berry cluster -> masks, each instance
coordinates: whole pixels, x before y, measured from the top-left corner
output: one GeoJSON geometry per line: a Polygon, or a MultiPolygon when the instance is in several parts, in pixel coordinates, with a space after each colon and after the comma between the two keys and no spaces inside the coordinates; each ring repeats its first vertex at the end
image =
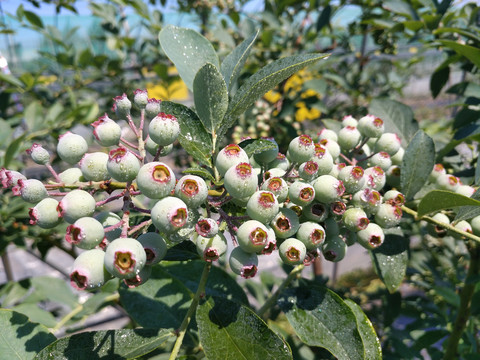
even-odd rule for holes
{"type": "Polygon", "coordinates": [[[227,252],[227,232],[234,247],[230,254],[229,263],[232,271],[247,279],[257,273],[258,256],[270,254],[277,248],[283,262],[290,265],[307,264],[320,254],[330,261],[339,261],[344,257],[348,246],[356,242],[369,249],[379,247],[384,241],[384,228],[396,227],[401,220],[404,197],[398,190],[384,188],[387,183],[394,189],[396,183],[388,181],[403,155],[400,139],[394,134],[384,132],[382,120],[369,114],[358,121],[350,116],[344,118],[339,133],[324,128],[319,134],[317,143],[308,135],[301,135],[291,140],[285,155],[281,154],[275,141],[270,139],[272,146],[251,156],[240,145],[230,144],[219,151],[215,158],[215,182],[190,173],[178,178],[170,167],[158,159],[170,153],[180,133],[180,126],[176,116],[162,112],[160,101],[148,98],[147,91],[137,90],[134,94],[133,104],[139,109],[139,121],[135,122],[131,114],[132,102],[124,95],[115,98],[114,111],[119,120],[125,119],[136,137],[136,143],[123,139],[120,125],[106,114],[92,124],[94,137],[104,151],[88,152],[88,144],[82,136],[68,132],[60,136],[56,150],[61,160],[73,166],[58,175],[52,167],[50,153],[40,145],[34,144],[28,151],[33,161],[48,167],[55,180],[45,184],[38,180],[30,179],[15,171],[2,169],[0,175],[1,184],[34,205],[30,210],[31,223],[47,229],[57,226],[62,220],[68,223],[64,240],[83,250],[74,262],[70,277],[72,285],[79,289],[91,289],[101,286],[112,277],[122,278],[128,286],[138,286],[149,278],[152,266],[162,260],[170,246],[183,241],[194,241],[199,255],[206,261],[215,261],[227,252]],[[101,210],[104,205],[115,200],[124,200],[120,214],[101,210]],[[134,225],[130,212],[139,213],[142,220],[134,225]]]}

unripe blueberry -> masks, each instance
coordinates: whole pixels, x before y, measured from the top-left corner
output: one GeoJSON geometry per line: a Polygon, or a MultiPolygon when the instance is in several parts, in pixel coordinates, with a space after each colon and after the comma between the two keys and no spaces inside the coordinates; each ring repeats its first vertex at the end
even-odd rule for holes
{"type": "Polygon", "coordinates": [[[386,152],[391,156],[395,155],[400,148],[401,146],[401,140],[397,134],[391,133],[383,133],[377,140],[375,144],[374,151],[377,152],[385,151],[386,152]]]}
{"type": "Polygon", "coordinates": [[[252,195],[256,191],[258,183],[257,177],[250,164],[248,163],[240,163],[235,166],[231,167],[225,174],[224,181],[224,185],[229,194],[235,198],[243,198],[252,195]]]}
{"type": "Polygon", "coordinates": [[[57,209],[59,216],[63,217],[65,221],[72,224],[78,219],[84,217],[88,217],[92,216],[95,210],[96,202],[92,195],[87,192],[83,190],[75,189],[66,194],[58,204],[57,209]]]}
{"type": "Polygon", "coordinates": [[[352,126],[345,126],[339,131],[338,136],[338,141],[337,141],[342,150],[347,151],[351,150],[357,146],[360,142],[361,138],[361,134],[356,127],[352,126]]]}
{"type": "Polygon", "coordinates": [[[45,198],[38,203],[32,208],[29,209],[30,223],[32,225],[37,225],[44,229],[49,229],[54,227],[59,224],[60,219],[57,211],[58,201],[54,199],[50,198],[45,198]]]}
{"type": "Polygon", "coordinates": [[[313,250],[317,248],[322,244],[325,239],[326,234],[325,230],[322,226],[314,222],[308,221],[300,224],[300,226],[295,237],[299,240],[305,245],[307,250],[313,250]]]}
{"type": "Polygon", "coordinates": [[[125,93],[123,95],[117,96],[113,98],[114,102],[113,106],[113,110],[116,114],[119,119],[124,119],[130,114],[131,106],[132,106],[130,101],[125,93]]]}
{"type": "Polygon", "coordinates": [[[70,280],[71,286],[79,290],[88,290],[98,288],[104,285],[104,283],[110,279],[111,275],[106,270],[104,264],[105,252],[99,249],[91,249],[80,254],[74,261],[70,275],[70,280]]]}
{"type": "Polygon", "coordinates": [[[320,145],[327,149],[328,153],[332,156],[333,160],[337,160],[340,155],[341,151],[341,149],[337,142],[333,140],[327,139],[323,139],[319,141],[320,145]]]}
{"type": "Polygon", "coordinates": [[[238,246],[232,250],[229,260],[229,264],[231,269],[234,273],[243,277],[247,279],[255,276],[257,272],[258,268],[258,258],[256,253],[251,253],[245,252],[242,248],[238,246]]]}
{"type": "Polygon", "coordinates": [[[365,181],[365,186],[378,191],[382,189],[383,189],[386,183],[386,176],[384,171],[380,167],[376,166],[372,167],[366,168],[364,174],[365,181]]]}
{"type": "Polygon", "coordinates": [[[329,237],[331,237],[339,235],[340,231],[340,229],[337,220],[333,217],[329,216],[331,217],[326,218],[324,222],[324,226],[326,233],[329,237]]]}
{"type": "Polygon", "coordinates": [[[284,154],[278,153],[276,159],[275,159],[271,162],[268,164],[270,169],[273,168],[277,168],[281,169],[285,171],[290,168],[290,162],[284,154]]]}
{"type": "Polygon", "coordinates": [[[264,190],[272,192],[277,198],[277,202],[281,203],[285,201],[288,195],[288,185],[284,179],[280,177],[271,177],[262,184],[261,189],[264,190]]]}
{"type": "Polygon", "coordinates": [[[106,180],[110,177],[107,168],[108,158],[109,158],[107,154],[102,152],[96,152],[92,153],[88,153],[84,155],[79,164],[82,172],[83,177],[87,180],[92,181],[101,181],[106,180]]]}
{"type": "Polygon", "coordinates": [[[294,235],[298,231],[299,225],[299,218],[297,214],[293,210],[286,208],[280,208],[279,212],[271,222],[270,224],[274,231],[277,238],[285,239],[290,237],[294,235]]]}
{"type": "Polygon", "coordinates": [[[288,159],[291,161],[299,164],[307,161],[311,160],[315,150],[314,144],[310,136],[306,135],[301,135],[291,140],[289,144],[287,155],[288,159]]]}
{"type": "Polygon", "coordinates": [[[324,128],[317,134],[319,135],[318,140],[319,142],[324,139],[331,140],[332,140],[335,142],[337,141],[338,137],[336,132],[332,130],[325,128],[324,128]]]}
{"type": "Polygon", "coordinates": [[[221,176],[225,176],[226,172],[232,167],[237,165],[241,163],[248,163],[249,159],[247,153],[239,146],[235,144],[230,144],[223,148],[218,154],[215,161],[215,165],[218,171],[221,176]]]}
{"type": "Polygon", "coordinates": [[[313,184],[315,191],[315,198],[316,200],[325,204],[328,204],[339,199],[345,192],[345,188],[342,181],[330,175],[323,175],[318,177],[313,184]]]}
{"type": "Polygon", "coordinates": [[[372,115],[367,115],[359,119],[357,127],[361,134],[366,137],[377,138],[383,134],[384,130],[384,121],[379,118],[372,115]]]}
{"type": "Polygon", "coordinates": [[[103,116],[99,117],[99,119],[91,124],[94,127],[93,134],[96,140],[100,145],[105,147],[114,146],[118,146],[121,137],[122,131],[121,126],[107,116],[106,112],[103,116]]]}
{"type": "Polygon", "coordinates": [[[480,236],[480,216],[476,216],[469,221],[472,228],[473,235],[480,236]]]}
{"type": "Polygon", "coordinates": [[[388,190],[384,195],[384,202],[389,203],[393,205],[401,206],[404,205],[405,201],[405,196],[400,192],[396,190],[388,190]]]}
{"type": "Polygon", "coordinates": [[[453,191],[454,193],[461,184],[459,178],[458,178],[453,175],[448,174],[444,174],[438,176],[435,184],[437,189],[453,191]]]}
{"type": "Polygon", "coordinates": [[[160,111],[161,107],[161,100],[160,100],[153,98],[149,98],[145,108],[145,113],[147,118],[150,119],[154,118],[160,111]]]}
{"type": "Polygon", "coordinates": [[[347,209],[346,204],[342,201],[335,201],[330,204],[330,210],[333,215],[342,216],[345,212],[347,209]]]}
{"type": "MultiPolygon", "coordinates": [[[[459,230],[472,234],[473,232],[472,227],[470,223],[464,220],[462,220],[454,224],[454,227],[459,230]]],[[[451,234],[453,236],[458,239],[460,239],[464,238],[463,236],[452,231],[451,234]]]]}
{"type": "Polygon", "coordinates": [[[150,278],[152,271],[152,267],[147,265],[145,266],[144,266],[140,272],[133,277],[127,279],[123,279],[123,282],[130,288],[134,288],[139,286],[145,283],[150,278]]]}
{"type": "Polygon", "coordinates": [[[284,264],[295,265],[302,264],[306,256],[306,248],[304,243],[299,240],[295,238],[288,238],[280,244],[278,251],[281,258],[284,264]]]}
{"type": "Polygon", "coordinates": [[[267,241],[268,236],[268,232],[266,227],[260,222],[256,220],[250,220],[245,222],[238,228],[237,233],[237,240],[240,247],[246,252],[255,252],[259,253],[263,250],[267,241]]]}
{"type": "Polygon", "coordinates": [[[144,109],[146,106],[148,102],[148,94],[147,90],[137,89],[134,92],[134,97],[133,101],[136,106],[141,109],[144,109]]]}
{"type": "Polygon", "coordinates": [[[321,145],[316,143],[315,145],[315,150],[311,160],[318,164],[318,168],[317,175],[323,175],[328,174],[331,172],[334,165],[333,158],[330,154],[326,148],[321,145]]]}
{"type": "Polygon", "coordinates": [[[388,169],[386,173],[386,181],[391,187],[398,188],[400,187],[400,182],[401,170],[399,166],[398,165],[394,165],[388,169]]]}
{"type": "MultiPolygon", "coordinates": [[[[96,219],[103,225],[104,229],[112,226],[118,225],[121,221],[121,218],[116,214],[112,212],[105,211],[99,213],[95,215],[95,219],[96,219]]],[[[121,236],[121,227],[117,227],[105,233],[105,237],[108,241],[112,241],[117,238],[121,236]]]]}
{"type": "Polygon", "coordinates": [[[80,248],[87,250],[92,249],[99,245],[103,240],[105,235],[103,226],[99,221],[94,218],[90,217],[84,217],[75,221],[74,224],[68,226],[66,230],[65,240],[70,243],[75,245],[80,248]]]}
{"type": "Polygon", "coordinates": [[[304,218],[311,221],[320,222],[324,221],[327,218],[328,214],[328,209],[326,205],[315,201],[303,207],[302,212],[302,220],[304,218]]]}
{"type": "Polygon", "coordinates": [[[254,158],[257,163],[262,164],[267,164],[275,160],[277,157],[279,150],[277,142],[272,138],[264,138],[264,140],[267,140],[271,142],[275,145],[274,149],[267,150],[253,155],[254,158]]]}
{"type": "Polygon", "coordinates": [[[2,187],[7,188],[18,186],[18,180],[23,179],[21,180],[26,180],[26,177],[22,174],[16,171],[11,170],[7,170],[2,168],[2,174],[3,174],[1,179],[2,185],[2,187]]]}
{"type": "Polygon", "coordinates": [[[151,199],[161,199],[171,194],[175,187],[176,179],[175,175],[169,166],[160,162],[151,162],[142,166],[138,172],[136,181],[138,187],[142,194],[151,199]]]}
{"type": "Polygon", "coordinates": [[[206,238],[210,238],[214,236],[218,233],[218,229],[219,230],[217,221],[211,218],[203,218],[199,220],[198,221],[195,226],[195,231],[201,236],[206,238]]]}
{"type": "Polygon", "coordinates": [[[33,161],[37,164],[44,165],[48,164],[50,161],[50,153],[39,144],[35,143],[27,150],[27,152],[31,157],[33,161]]]}
{"type": "Polygon", "coordinates": [[[382,202],[382,198],[381,194],[377,191],[369,188],[365,188],[355,193],[352,199],[352,202],[355,207],[360,207],[364,209],[366,213],[371,214],[375,214],[377,211],[379,206],[382,202]]]}
{"type": "Polygon", "coordinates": [[[374,155],[370,158],[368,162],[370,166],[378,166],[383,169],[382,170],[386,171],[387,170],[392,166],[392,162],[389,154],[385,152],[379,152],[374,155]]]}
{"type": "Polygon", "coordinates": [[[274,177],[282,177],[285,175],[286,171],[280,168],[270,168],[269,170],[265,172],[264,177],[265,180],[267,180],[274,177]]]}
{"type": "Polygon", "coordinates": [[[335,163],[331,171],[328,175],[330,175],[334,177],[338,178],[338,176],[340,172],[346,165],[345,163],[337,163],[336,165],[335,163]]]}
{"type": "MultiPolygon", "coordinates": [[[[428,223],[427,226],[427,230],[430,235],[436,237],[442,238],[446,236],[448,231],[445,227],[439,225],[428,223]]],[[[450,223],[450,220],[448,216],[442,213],[437,213],[431,217],[433,219],[447,225],[451,224],[450,223]]]]}
{"type": "Polygon", "coordinates": [[[476,191],[474,187],[467,185],[460,185],[460,186],[456,188],[455,192],[458,194],[465,195],[463,196],[471,197],[475,192],[476,191]]]}
{"type": "Polygon", "coordinates": [[[119,238],[112,241],[106,248],[104,261],[105,267],[109,273],[116,277],[123,279],[131,278],[137,275],[142,270],[146,263],[146,253],[141,243],[135,239],[131,238],[119,238]]]}
{"type": "Polygon", "coordinates": [[[289,190],[289,194],[288,194],[290,201],[296,204],[301,206],[305,206],[311,203],[315,198],[315,192],[314,187],[307,183],[300,181],[296,181],[290,185],[289,190]]]}
{"type": "Polygon", "coordinates": [[[181,199],[186,203],[189,208],[196,208],[205,203],[207,199],[208,193],[208,188],[206,183],[204,179],[198,176],[192,175],[184,175],[178,182],[175,187],[175,195],[181,199]]]}
{"type": "Polygon", "coordinates": [[[149,125],[149,135],[152,140],[156,143],[162,146],[166,146],[172,144],[178,137],[180,133],[180,126],[178,121],[176,117],[172,115],[161,112],[155,117],[151,121],[149,125]]]}
{"type": "Polygon", "coordinates": [[[357,234],[358,233],[347,230],[346,230],[343,236],[346,246],[349,247],[355,244],[358,240],[357,234]]]}
{"type": "Polygon", "coordinates": [[[88,145],[85,139],[82,136],[68,132],[64,133],[66,134],[60,135],[57,146],[57,152],[61,159],[69,164],[76,164],[84,155],[88,149],[88,145]]]}
{"type": "Polygon", "coordinates": [[[60,180],[65,184],[74,184],[78,182],[82,182],[86,180],[84,179],[83,175],[82,170],[78,168],[70,168],[60,173],[59,176],[60,180]]]}
{"type": "Polygon", "coordinates": [[[378,247],[383,244],[385,237],[383,230],[380,226],[374,223],[369,223],[365,229],[361,230],[356,233],[357,237],[357,242],[367,249],[374,249],[378,247]]]}
{"type": "Polygon", "coordinates": [[[358,121],[351,115],[347,115],[342,118],[342,126],[345,127],[347,126],[356,127],[358,126],[358,121]]]}
{"type": "Polygon", "coordinates": [[[148,232],[138,236],[137,240],[143,247],[145,251],[146,255],[146,265],[153,265],[159,263],[165,256],[167,252],[167,246],[166,242],[163,237],[158,234],[154,232],[148,232]]]}
{"type": "Polygon", "coordinates": [[[356,208],[348,208],[344,213],[342,217],[343,222],[346,228],[352,231],[356,232],[364,229],[368,226],[369,222],[368,218],[366,214],[362,209],[356,208]]]}
{"type": "Polygon", "coordinates": [[[346,243],[340,236],[336,235],[337,236],[328,236],[321,249],[324,257],[327,261],[337,262],[341,261],[345,256],[348,248],[346,243]]]}
{"type": "Polygon", "coordinates": [[[222,233],[219,233],[214,236],[210,238],[207,238],[202,236],[198,236],[195,242],[196,244],[198,254],[202,257],[203,260],[210,262],[218,260],[227,250],[227,241],[222,233]]]}
{"type": "MultiPolygon", "coordinates": [[[[150,154],[153,156],[156,156],[160,147],[160,145],[159,145],[153,141],[149,136],[145,142],[145,148],[148,152],[150,154]]],[[[175,145],[171,144],[166,146],[161,147],[161,149],[158,155],[159,157],[163,157],[169,155],[173,150],[175,145]]]]}
{"type": "Polygon", "coordinates": [[[267,225],[275,216],[279,210],[279,205],[276,197],[272,192],[263,190],[259,190],[252,195],[249,199],[246,206],[247,214],[253,219],[261,222],[267,225]]]}
{"type": "Polygon", "coordinates": [[[267,230],[267,240],[264,248],[261,252],[261,254],[266,255],[268,255],[272,253],[276,248],[276,236],[274,231],[272,227],[270,226],[266,226],[267,230]]]}
{"type": "Polygon", "coordinates": [[[290,202],[288,202],[284,204],[284,208],[290,209],[294,211],[297,215],[300,218],[302,215],[303,210],[302,206],[301,206],[289,201],[290,202]]]}
{"type": "Polygon", "coordinates": [[[27,202],[32,203],[37,203],[47,197],[48,193],[44,185],[41,181],[34,179],[18,179],[17,184],[18,190],[16,189],[13,191],[15,195],[21,195],[22,199],[27,202]]]}
{"type": "Polygon", "coordinates": [[[437,178],[441,175],[443,175],[447,173],[446,170],[442,164],[435,164],[430,175],[429,176],[429,182],[434,183],[436,183],[437,178]]]}
{"type": "Polygon", "coordinates": [[[168,234],[175,232],[179,230],[186,225],[188,218],[188,214],[187,205],[179,198],[168,196],[158,201],[151,210],[151,215],[152,221],[156,228],[165,233],[168,234]]]}
{"type": "Polygon", "coordinates": [[[399,167],[402,163],[405,152],[404,148],[402,147],[400,147],[398,151],[392,156],[390,158],[392,162],[393,165],[398,165],[399,167]]]}
{"type": "Polygon", "coordinates": [[[342,181],[344,186],[345,186],[346,192],[352,194],[358,191],[364,186],[365,182],[364,169],[359,166],[346,166],[341,169],[337,177],[342,181]]]}
{"type": "Polygon", "coordinates": [[[127,149],[123,147],[119,147],[110,151],[108,160],[107,164],[107,168],[110,176],[116,180],[125,182],[132,181],[137,175],[140,169],[141,164],[137,157],[133,153],[127,149]]]}
{"type": "Polygon", "coordinates": [[[319,167],[317,163],[313,161],[308,161],[304,163],[302,163],[299,167],[298,171],[300,178],[301,178],[306,181],[311,181],[317,177],[318,175],[318,171],[319,167]]]}
{"type": "Polygon", "coordinates": [[[375,215],[375,223],[376,223],[383,228],[388,228],[396,226],[400,223],[403,213],[401,207],[385,203],[379,206],[376,214],[375,215]]]}

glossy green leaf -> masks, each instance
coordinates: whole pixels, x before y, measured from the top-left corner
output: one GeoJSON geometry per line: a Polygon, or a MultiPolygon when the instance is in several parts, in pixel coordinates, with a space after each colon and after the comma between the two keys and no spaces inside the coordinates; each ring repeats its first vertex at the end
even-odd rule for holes
{"type": "Polygon", "coordinates": [[[209,297],[208,300],[202,301],[197,309],[196,316],[200,338],[206,357],[211,360],[227,360],[250,359],[274,360],[293,359],[290,348],[285,340],[281,338],[267,326],[263,320],[247,307],[220,297],[209,297]]]}
{"type": "Polygon", "coordinates": [[[216,131],[222,122],[228,107],[228,94],[227,87],[224,80],[217,67],[209,63],[207,63],[199,69],[195,77],[193,85],[194,101],[196,111],[206,130],[211,134],[216,133],[216,131]]]}
{"type": "Polygon", "coordinates": [[[295,55],[277,60],[267,65],[246,80],[236,93],[231,101],[224,121],[218,132],[218,136],[223,136],[227,131],[235,122],[239,116],[251,106],[259,98],[278,84],[299,70],[328,56],[328,54],[303,54],[299,55],[295,55]]]}
{"type": "Polygon", "coordinates": [[[244,66],[248,56],[255,41],[258,35],[259,31],[257,29],[250,37],[246,39],[231,52],[224,60],[221,65],[221,72],[223,76],[229,93],[234,86],[244,66]]]}
{"type": "Polygon", "coordinates": [[[238,144],[241,148],[243,148],[249,157],[255,154],[260,153],[264,151],[275,149],[277,148],[277,145],[275,144],[271,141],[263,139],[248,139],[243,141],[238,144]]]}
{"type": "Polygon", "coordinates": [[[42,28],[44,27],[43,23],[41,19],[38,15],[33,12],[29,11],[24,11],[24,15],[30,24],[31,24],[37,27],[42,28]]]}
{"type": "Polygon", "coordinates": [[[332,6],[328,5],[323,8],[323,9],[318,18],[316,24],[316,32],[320,32],[325,26],[330,25],[330,21],[332,12],[332,6]]]}
{"type": "Polygon", "coordinates": [[[11,161],[18,153],[21,146],[24,142],[26,136],[27,135],[23,134],[16,138],[9,144],[5,153],[3,165],[7,169],[11,161]]]}
{"type": "Polygon", "coordinates": [[[41,351],[35,358],[35,360],[80,360],[103,359],[133,359],[151,352],[171,338],[176,336],[172,331],[164,329],[159,330],[145,329],[122,329],[118,330],[107,330],[86,332],[69,336],[56,341],[41,351]]]}
{"type": "Polygon", "coordinates": [[[385,132],[395,133],[395,134],[399,135],[402,140],[403,145],[406,146],[410,141],[419,128],[417,123],[414,119],[414,115],[412,109],[408,106],[397,101],[386,98],[376,98],[371,101],[368,112],[380,118],[384,121],[385,128],[385,132]]]}
{"type": "Polygon", "coordinates": [[[57,321],[53,315],[49,312],[39,307],[38,304],[32,303],[22,303],[11,309],[17,312],[21,313],[27,316],[30,321],[41,324],[49,328],[53,328],[57,323],[57,321]]]}
{"type": "Polygon", "coordinates": [[[423,197],[419,203],[417,212],[418,216],[422,216],[441,210],[446,209],[450,209],[462,206],[480,206],[480,201],[450,191],[442,190],[432,190],[423,197]]]}
{"type": "Polygon", "coordinates": [[[160,30],[159,37],[160,44],[163,50],[176,67],[181,77],[189,89],[193,91],[193,84],[195,76],[199,69],[207,63],[211,63],[219,68],[219,59],[211,43],[204,36],[193,30],[169,25],[160,30]]]}
{"type": "Polygon", "coordinates": [[[397,291],[405,276],[408,262],[408,252],[409,244],[408,240],[402,236],[389,234],[385,238],[384,243],[379,247],[370,252],[375,271],[387,288],[390,293],[397,291]]]}
{"type": "Polygon", "coordinates": [[[286,315],[289,322],[301,340],[309,346],[317,346],[325,348],[334,356],[339,359],[365,359],[365,350],[362,338],[357,327],[356,317],[353,312],[338,295],[324,287],[310,284],[306,286],[288,289],[282,293],[278,301],[279,306],[286,315]]]}
{"type": "Polygon", "coordinates": [[[2,359],[15,360],[26,360],[33,359],[38,352],[56,340],[56,337],[48,331],[46,327],[36,323],[30,322],[27,316],[14,311],[4,309],[0,309],[0,356],[2,359]]]}
{"type": "Polygon", "coordinates": [[[206,180],[210,180],[213,181],[215,180],[214,177],[207,169],[198,167],[191,167],[181,172],[184,174],[189,174],[199,176],[206,180]]]}
{"type": "Polygon", "coordinates": [[[3,148],[3,145],[7,143],[7,141],[11,136],[13,134],[13,130],[10,126],[9,123],[4,120],[0,119],[0,128],[2,129],[0,132],[0,148],[3,148]]]}
{"type": "Polygon", "coordinates": [[[464,44],[455,41],[449,40],[436,40],[441,44],[452,49],[459,54],[465,57],[469,60],[478,68],[480,68],[480,50],[479,48],[464,44]]]}
{"type": "Polygon", "coordinates": [[[196,160],[208,166],[212,166],[211,159],[212,142],[211,137],[207,132],[201,121],[193,111],[184,105],[167,101],[161,103],[161,110],[166,113],[174,115],[178,120],[180,127],[180,134],[178,139],[183,148],[196,160]]]}
{"type": "Polygon", "coordinates": [[[197,252],[196,246],[193,242],[189,241],[184,241],[175,245],[168,249],[167,253],[163,260],[166,261],[179,261],[196,260],[200,258],[197,252]]]}
{"type": "Polygon", "coordinates": [[[362,338],[365,349],[365,359],[374,360],[382,360],[382,352],[380,340],[378,338],[374,328],[372,324],[359,305],[349,299],[345,299],[345,303],[352,311],[355,315],[359,332],[362,338]]]}
{"type": "Polygon", "coordinates": [[[449,79],[450,73],[450,67],[446,66],[447,67],[437,68],[431,76],[430,81],[430,90],[432,94],[433,98],[435,98],[438,96],[442,89],[447,83],[449,79]]]}
{"type": "Polygon", "coordinates": [[[419,130],[412,139],[407,147],[402,161],[401,172],[401,189],[407,200],[411,200],[414,196],[424,185],[427,182],[435,164],[435,146],[433,140],[421,130],[419,130]]]}
{"type": "MultiPolygon", "coordinates": [[[[459,208],[454,221],[468,220],[480,215],[480,206],[463,206],[459,208]]],[[[477,200],[480,200],[480,189],[477,189],[473,195],[470,198],[477,200]]],[[[479,168],[478,160],[476,170],[480,169],[479,168]]]]}

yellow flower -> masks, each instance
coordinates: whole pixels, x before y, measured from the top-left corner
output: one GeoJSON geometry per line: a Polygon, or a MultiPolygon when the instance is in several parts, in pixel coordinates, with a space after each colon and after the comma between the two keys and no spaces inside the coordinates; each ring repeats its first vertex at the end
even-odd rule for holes
{"type": "Polygon", "coordinates": [[[306,98],[315,97],[319,98],[319,94],[314,90],[312,89],[308,89],[301,94],[301,98],[306,99],[306,98]]]}
{"type": "Polygon", "coordinates": [[[147,83],[146,87],[149,97],[164,100],[178,100],[176,101],[186,100],[188,97],[188,88],[182,80],[176,80],[166,87],[162,85],[158,84],[156,85],[152,83],[147,83]]]}
{"type": "Polygon", "coordinates": [[[298,109],[295,113],[295,120],[298,122],[302,122],[306,120],[314,120],[320,117],[321,113],[318,109],[314,108],[309,109],[307,108],[305,103],[303,102],[299,102],[295,105],[298,109]]]}
{"type": "Polygon", "coordinates": [[[273,104],[274,103],[278,102],[281,98],[282,97],[281,94],[273,90],[272,90],[268,92],[264,95],[265,100],[273,104]]]}
{"type": "Polygon", "coordinates": [[[38,82],[39,82],[45,85],[48,85],[56,81],[57,80],[57,76],[53,75],[46,76],[42,75],[38,77],[38,82]]]}
{"type": "Polygon", "coordinates": [[[303,81],[298,74],[293,74],[285,83],[284,89],[286,93],[287,92],[291,90],[295,92],[296,92],[300,91],[303,81]]]}

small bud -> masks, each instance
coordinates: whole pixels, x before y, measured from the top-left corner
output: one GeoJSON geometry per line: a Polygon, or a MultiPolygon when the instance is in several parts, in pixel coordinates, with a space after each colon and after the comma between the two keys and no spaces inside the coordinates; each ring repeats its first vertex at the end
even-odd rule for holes
{"type": "Polygon", "coordinates": [[[27,154],[29,154],[34,162],[37,164],[41,165],[45,165],[49,163],[50,161],[50,155],[47,150],[43,148],[40,144],[35,143],[27,150],[27,154]]]}
{"type": "Polygon", "coordinates": [[[113,100],[114,100],[113,109],[112,109],[116,114],[119,119],[125,119],[130,113],[131,108],[132,104],[125,93],[120,96],[114,97],[113,100]]]}
{"type": "Polygon", "coordinates": [[[147,90],[137,89],[134,92],[134,103],[138,108],[143,109],[145,108],[148,102],[148,94],[147,90]]]}

